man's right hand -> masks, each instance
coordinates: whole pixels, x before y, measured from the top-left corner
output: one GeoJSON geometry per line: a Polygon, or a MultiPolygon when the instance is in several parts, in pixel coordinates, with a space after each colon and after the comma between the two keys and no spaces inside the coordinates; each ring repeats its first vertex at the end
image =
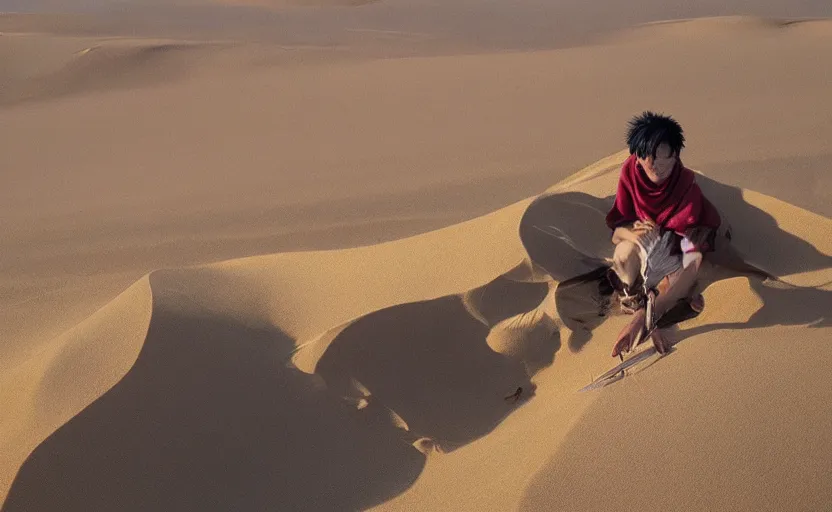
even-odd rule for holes
{"type": "Polygon", "coordinates": [[[655,223],[649,220],[645,221],[637,221],[631,226],[627,227],[623,226],[616,229],[613,238],[613,243],[618,243],[625,240],[645,246],[649,245],[658,236],[659,232],[655,223]]]}
{"type": "Polygon", "coordinates": [[[635,238],[635,242],[643,246],[647,246],[654,242],[659,236],[659,230],[656,224],[651,220],[644,221],[636,221],[633,226],[632,230],[631,230],[635,238]]]}

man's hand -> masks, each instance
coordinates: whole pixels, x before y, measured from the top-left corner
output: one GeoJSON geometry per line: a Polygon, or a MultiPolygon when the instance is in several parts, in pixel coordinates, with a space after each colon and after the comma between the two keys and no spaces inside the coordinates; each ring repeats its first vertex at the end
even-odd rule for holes
{"type": "Polygon", "coordinates": [[[659,230],[657,225],[650,219],[643,221],[637,221],[634,223],[632,231],[635,236],[635,241],[641,245],[646,247],[655,241],[659,236],[659,230]]]}
{"type": "Polygon", "coordinates": [[[616,229],[613,236],[613,243],[616,244],[624,240],[639,244],[643,246],[648,245],[659,236],[659,230],[654,222],[650,220],[642,221],[638,220],[632,226],[628,227],[623,226],[616,229]]]}

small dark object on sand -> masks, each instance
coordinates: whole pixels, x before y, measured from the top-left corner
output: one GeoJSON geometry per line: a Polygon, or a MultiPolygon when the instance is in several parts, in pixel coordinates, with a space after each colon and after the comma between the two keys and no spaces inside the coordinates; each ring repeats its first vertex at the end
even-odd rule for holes
{"type": "Polygon", "coordinates": [[[522,387],[518,387],[516,391],[510,395],[506,396],[504,399],[507,401],[517,402],[520,398],[522,394],[523,390],[523,388],[522,387]]]}

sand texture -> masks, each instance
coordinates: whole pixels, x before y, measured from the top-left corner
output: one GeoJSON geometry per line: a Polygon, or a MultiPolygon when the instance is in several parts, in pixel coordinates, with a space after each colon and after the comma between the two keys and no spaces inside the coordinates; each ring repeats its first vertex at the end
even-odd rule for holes
{"type": "Polygon", "coordinates": [[[825,3],[700,6],[639,1],[639,8],[538,2],[483,5],[472,2],[306,0],[86,3],[72,10],[56,2],[0,5],[0,87],[0,503],[3,511],[206,510],[828,510],[832,504],[832,148],[832,13],[825,3]],[[625,378],[589,393],[577,391],[618,362],[608,356],[616,334],[628,321],[599,290],[597,269],[613,254],[604,216],[613,203],[627,119],[645,109],[674,114],[688,135],[683,160],[733,231],[705,262],[698,284],[707,304],[702,314],[673,328],[674,351],[636,366],[625,378]]]}

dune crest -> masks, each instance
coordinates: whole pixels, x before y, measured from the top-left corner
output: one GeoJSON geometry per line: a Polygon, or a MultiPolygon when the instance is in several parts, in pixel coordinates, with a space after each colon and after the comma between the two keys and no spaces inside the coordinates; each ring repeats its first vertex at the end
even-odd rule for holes
{"type": "MultiPolygon", "coordinates": [[[[594,270],[612,251],[602,217],[611,201],[622,153],[616,153],[567,178],[540,195],[467,222],[401,240],[352,249],[264,255],[191,268],[153,271],[87,320],[51,342],[42,352],[2,377],[2,476],[0,492],[9,511],[62,505],[77,509],[132,503],[138,508],[176,507],[182,499],[208,507],[289,507],[296,509],[391,506],[425,497],[441,474],[458,471],[465,475],[478,449],[493,453],[494,463],[513,456],[494,445],[515,434],[529,436],[541,445],[530,471],[556,456],[598,395],[574,397],[579,384],[609,364],[606,342],[625,320],[604,307],[592,280],[572,280],[594,270]],[[319,465],[332,465],[333,456],[348,472],[321,477],[319,465]],[[553,421],[553,434],[539,423],[546,417],[553,421]],[[426,454],[445,454],[426,467],[426,454]],[[340,430],[344,438],[312,434],[340,430]],[[146,478],[161,491],[145,493],[146,478]]],[[[736,339],[749,327],[798,330],[828,329],[829,281],[832,277],[832,221],[761,194],[727,186],[700,175],[697,181],[735,226],[734,249],[754,265],[781,278],[780,285],[711,265],[702,282],[708,307],[701,317],[683,326],[676,335],[713,344],[711,332],[729,328],[736,339]]],[[[681,386],[666,369],[699,353],[693,340],[652,371],[681,386]]],[[[519,490],[534,472],[506,477],[519,490]]],[[[467,502],[470,506],[495,497],[487,492],[467,502]]],[[[515,490],[494,503],[521,499],[515,490]]]]}
{"type": "Polygon", "coordinates": [[[58,428],[114,386],[128,371],[134,363],[145,340],[153,309],[153,297],[149,279],[145,276],[87,319],[51,341],[38,353],[28,360],[0,376],[0,402],[5,410],[0,426],[1,451],[0,492],[5,497],[14,477],[15,470],[31,451],[58,428]]]}
{"type": "Polygon", "coordinates": [[[41,38],[24,34],[14,34],[0,41],[0,53],[8,55],[10,64],[3,77],[7,84],[0,92],[0,106],[16,106],[22,103],[56,99],[85,94],[134,89],[166,84],[185,79],[195,73],[204,72],[212,65],[233,65],[233,58],[225,58],[232,45],[220,42],[198,42],[182,40],[75,37],[55,37],[47,39],[45,45],[41,38]],[[27,57],[21,60],[18,55],[27,57]]]}

